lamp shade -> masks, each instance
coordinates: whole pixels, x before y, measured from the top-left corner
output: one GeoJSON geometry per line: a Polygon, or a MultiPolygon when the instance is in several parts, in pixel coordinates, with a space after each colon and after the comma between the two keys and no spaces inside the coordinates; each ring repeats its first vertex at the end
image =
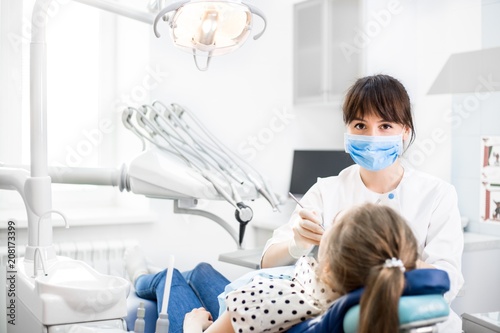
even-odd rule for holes
{"type": "Polygon", "coordinates": [[[266,26],[266,20],[263,14],[256,8],[237,0],[186,0],[170,5],[160,11],[154,21],[155,36],[160,37],[157,27],[160,18],[169,23],[171,36],[174,44],[179,48],[193,54],[198,69],[206,71],[210,57],[229,53],[240,47],[246,40],[252,28],[254,14],[260,17],[264,22],[264,27],[261,32],[255,35],[253,39],[257,39],[264,33],[266,26]],[[206,56],[208,60],[205,68],[200,68],[196,60],[196,56],[206,56]]]}
{"type": "Polygon", "coordinates": [[[214,56],[228,53],[236,49],[245,42],[250,32],[252,25],[252,14],[247,6],[240,3],[236,3],[224,1],[198,1],[187,3],[178,8],[170,22],[172,40],[176,46],[192,54],[193,50],[200,51],[197,55],[206,55],[214,56]]]}

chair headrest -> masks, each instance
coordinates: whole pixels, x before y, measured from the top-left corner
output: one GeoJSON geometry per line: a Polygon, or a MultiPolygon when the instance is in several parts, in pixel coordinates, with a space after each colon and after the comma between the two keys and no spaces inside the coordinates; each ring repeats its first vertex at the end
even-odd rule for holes
{"type": "MultiPolygon", "coordinates": [[[[343,319],[348,310],[353,306],[359,304],[364,288],[360,288],[349,293],[343,296],[333,303],[331,307],[321,316],[301,323],[291,328],[288,332],[295,333],[331,332],[332,333],[343,333],[343,319]]],[[[450,289],[450,281],[448,275],[445,271],[437,269],[418,269],[405,272],[406,283],[403,291],[403,295],[416,295],[443,294],[450,289]]]]}
{"type": "Polygon", "coordinates": [[[447,272],[439,269],[416,269],[404,273],[406,281],[404,290],[403,291],[403,295],[417,295],[438,294],[442,295],[450,289],[450,281],[447,272]]]}

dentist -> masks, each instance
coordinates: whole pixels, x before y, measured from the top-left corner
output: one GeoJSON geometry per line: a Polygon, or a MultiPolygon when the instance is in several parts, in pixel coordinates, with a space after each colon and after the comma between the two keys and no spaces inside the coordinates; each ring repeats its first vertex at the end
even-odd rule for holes
{"type": "Polygon", "coordinates": [[[451,283],[450,291],[445,296],[450,303],[463,285],[463,277],[461,271],[461,260],[464,243],[456,192],[453,186],[437,178],[413,169],[402,159],[403,152],[414,140],[415,134],[409,97],[403,85],[393,77],[386,75],[375,75],[358,79],[346,94],[343,106],[343,118],[347,130],[345,134],[345,151],[349,153],[356,164],[345,169],[337,176],[320,178],[301,199],[301,203],[306,209],[297,206],[288,223],[275,230],[272,237],[265,246],[261,263],[262,268],[293,264],[299,257],[310,252],[314,245],[318,245],[324,231],[322,223],[327,227],[338,213],[354,205],[370,202],[392,207],[404,217],[416,236],[418,242],[419,256],[416,267],[437,268],[446,271],[449,275],[451,283]]]}

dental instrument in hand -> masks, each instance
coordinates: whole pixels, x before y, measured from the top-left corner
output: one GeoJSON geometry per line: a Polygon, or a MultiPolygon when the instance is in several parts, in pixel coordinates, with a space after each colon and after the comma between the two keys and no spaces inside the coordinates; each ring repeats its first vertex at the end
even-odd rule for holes
{"type": "MultiPolygon", "coordinates": [[[[304,209],[305,209],[305,208],[295,196],[290,192],[288,192],[289,196],[296,202],[298,206],[304,209]]],[[[323,220],[320,215],[321,220],[321,224],[319,224],[322,229],[325,230],[325,229],[323,220]]]]}
{"type": "Polygon", "coordinates": [[[290,192],[288,192],[289,195],[296,203],[298,205],[302,208],[304,208],[304,207],[296,197],[290,192]]]}
{"type": "MultiPolygon", "coordinates": [[[[319,246],[315,244],[309,253],[309,256],[311,256],[317,259],[318,257],[319,246]]],[[[305,208],[295,196],[290,192],[288,192],[289,196],[297,203],[297,205],[303,209],[305,209],[305,208]]],[[[323,219],[321,219],[321,224],[319,224],[322,229],[325,230],[323,219]]]]}

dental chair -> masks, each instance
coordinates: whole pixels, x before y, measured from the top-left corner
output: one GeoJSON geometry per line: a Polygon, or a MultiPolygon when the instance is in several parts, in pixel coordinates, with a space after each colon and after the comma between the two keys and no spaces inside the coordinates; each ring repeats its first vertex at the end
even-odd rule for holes
{"type": "MultiPolygon", "coordinates": [[[[450,288],[449,278],[446,272],[436,269],[417,269],[405,273],[406,283],[399,305],[400,332],[410,333],[417,332],[421,333],[432,332],[437,332],[437,324],[445,321],[449,314],[449,306],[442,296],[450,288]]],[[[291,328],[286,332],[295,333],[356,333],[358,325],[360,309],[359,302],[364,289],[358,289],[338,299],[322,316],[305,321],[291,328]]],[[[157,314],[156,302],[139,298],[135,292],[131,292],[128,302],[129,306],[129,313],[126,319],[129,331],[133,330],[136,317],[136,312],[140,302],[144,303],[146,310],[146,333],[154,333],[157,314]]]]}

